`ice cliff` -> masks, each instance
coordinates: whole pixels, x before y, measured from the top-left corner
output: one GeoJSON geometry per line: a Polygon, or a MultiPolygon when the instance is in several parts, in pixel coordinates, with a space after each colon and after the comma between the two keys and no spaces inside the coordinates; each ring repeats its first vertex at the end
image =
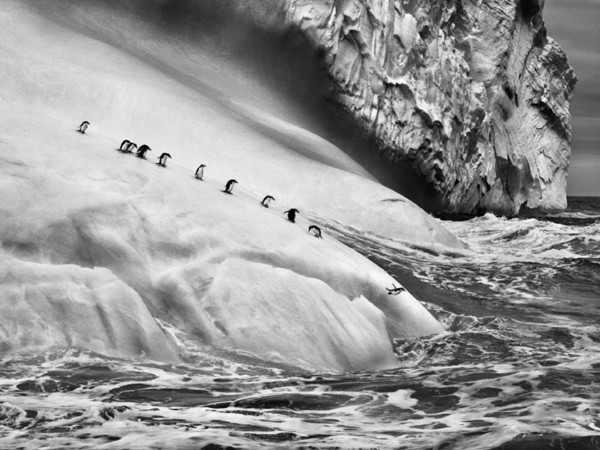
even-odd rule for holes
{"type": "Polygon", "coordinates": [[[395,0],[288,0],[285,5],[287,22],[300,28],[322,55],[335,87],[334,98],[357,118],[365,130],[375,138],[380,149],[390,161],[407,160],[436,190],[447,212],[476,213],[490,211],[511,215],[523,209],[549,211],[566,207],[566,188],[571,136],[569,105],[576,79],[561,48],[548,36],[542,18],[543,0],[457,0],[447,1],[395,0]]]}

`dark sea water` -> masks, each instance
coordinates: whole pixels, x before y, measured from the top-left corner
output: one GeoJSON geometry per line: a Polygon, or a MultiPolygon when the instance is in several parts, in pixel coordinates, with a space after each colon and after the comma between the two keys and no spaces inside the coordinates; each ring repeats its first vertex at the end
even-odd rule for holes
{"type": "Polygon", "coordinates": [[[571,198],[568,211],[547,217],[509,220],[491,215],[443,224],[469,245],[467,250],[450,253],[329,226],[326,230],[388,270],[447,326],[445,335],[394,342],[401,367],[390,371],[342,374],[314,374],[262,361],[251,355],[199,348],[165,323],[187,356],[187,364],[167,365],[146,361],[108,358],[76,349],[6,357],[0,364],[0,448],[135,448],[339,448],[565,450],[600,449],[600,198],[571,198]]]}

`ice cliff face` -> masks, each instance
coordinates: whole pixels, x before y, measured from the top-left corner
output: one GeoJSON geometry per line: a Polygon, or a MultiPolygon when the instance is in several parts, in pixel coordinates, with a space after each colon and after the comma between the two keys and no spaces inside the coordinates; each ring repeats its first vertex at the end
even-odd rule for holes
{"type": "Polygon", "coordinates": [[[576,78],[561,49],[546,33],[542,17],[543,0],[451,0],[289,0],[286,17],[289,23],[300,28],[322,55],[335,87],[335,99],[358,118],[364,129],[375,137],[380,148],[390,161],[408,160],[439,194],[446,211],[474,213],[490,211],[511,215],[524,208],[542,211],[566,208],[566,188],[571,136],[569,105],[576,78]]]}

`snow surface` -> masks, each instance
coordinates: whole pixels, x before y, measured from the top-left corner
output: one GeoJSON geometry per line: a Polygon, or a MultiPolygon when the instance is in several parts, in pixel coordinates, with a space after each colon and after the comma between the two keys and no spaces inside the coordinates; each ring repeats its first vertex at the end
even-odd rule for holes
{"type": "Polygon", "coordinates": [[[396,363],[390,338],[406,338],[442,332],[443,328],[409,292],[388,297],[386,289],[396,282],[380,268],[324,233],[323,241],[306,232],[312,218],[324,223],[340,222],[355,229],[422,245],[461,247],[461,243],[413,203],[375,182],[361,167],[333,145],[294,123],[294,109],[255,81],[228,76],[223,67],[230,62],[214,61],[189,43],[160,33],[131,16],[122,16],[108,8],[77,2],[36,2],[5,0],[0,6],[0,208],[0,299],[0,351],[5,352],[52,346],[78,346],[110,355],[140,356],[166,361],[180,359],[175,343],[153,318],[163,320],[194,337],[198,343],[246,350],[263,357],[317,370],[349,370],[393,367],[396,363]],[[147,161],[116,150],[124,138],[152,147],[147,161]],[[294,206],[301,211],[296,224],[287,221],[282,212],[294,206]],[[164,150],[173,156],[165,169],[153,163],[164,150]],[[230,177],[239,181],[231,196],[220,192],[230,177]],[[193,177],[199,163],[207,164],[203,182],[193,177]],[[268,210],[259,204],[266,193],[277,199],[268,210]],[[92,123],[85,135],[74,131],[84,119],[92,123]]]}

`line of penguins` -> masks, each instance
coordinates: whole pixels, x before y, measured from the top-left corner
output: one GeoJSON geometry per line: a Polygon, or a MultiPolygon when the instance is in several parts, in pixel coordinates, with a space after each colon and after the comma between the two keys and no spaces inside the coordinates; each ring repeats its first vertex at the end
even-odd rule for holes
{"type": "MultiPolygon", "coordinates": [[[[138,158],[146,159],[146,153],[153,150],[148,145],[144,144],[138,147],[137,144],[127,139],[124,139],[117,150],[127,154],[135,154],[138,158]]],[[[173,158],[169,153],[164,152],[158,157],[158,161],[156,164],[162,167],[166,167],[167,160],[173,158]]],[[[226,182],[225,188],[222,192],[233,195],[234,186],[238,183],[235,179],[231,179],[226,182]]],[[[317,238],[322,239],[322,233],[320,228],[316,225],[310,225],[307,231],[317,238]]],[[[284,212],[290,222],[295,223],[296,215],[300,213],[296,208],[292,208],[284,212]]],[[[196,179],[203,181],[205,164],[201,164],[196,170],[194,175],[196,179]]],[[[276,200],[272,195],[266,195],[260,203],[264,208],[269,208],[269,203],[276,200]]],[[[76,130],[84,135],[90,124],[88,121],[84,121],[76,130]]]]}
{"type": "MultiPolygon", "coordinates": [[[[146,159],[146,153],[152,150],[148,145],[144,144],[138,147],[137,144],[125,138],[117,150],[123,153],[135,154],[138,158],[146,159]]],[[[173,158],[169,153],[163,152],[158,158],[157,166],[166,167],[167,159],[173,158]]],[[[226,182],[225,188],[222,192],[232,195],[234,186],[238,183],[235,179],[231,179],[226,182]]],[[[386,288],[388,295],[397,295],[405,291],[405,288],[393,284],[392,288],[386,288]]],[[[310,225],[307,231],[317,238],[322,239],[321,229],[315,225],[310,225]]],[[[290,222],[295,223],[296,214],[300,214],[297,209],[293,208],[284,212],[290,222]]],[[[203,181],[204,171],[207,165],[201,164],[196,170],[194,175],[196,179],[203,181]]],[[[267,209],[271,201],[275,201],[274,197],[270,195],[266,195],[260,203],[267,209]]],[[[88,121],[84,121],[76,130],[84,135],[90,124],[88,121]]]]}

